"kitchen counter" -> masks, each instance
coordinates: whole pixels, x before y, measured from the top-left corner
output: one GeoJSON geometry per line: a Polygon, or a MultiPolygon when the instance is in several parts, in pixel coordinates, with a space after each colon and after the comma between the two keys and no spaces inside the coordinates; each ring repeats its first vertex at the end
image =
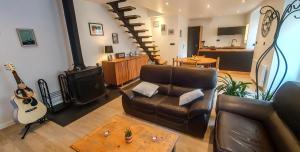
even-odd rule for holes
{"type": "Polygon", "coordinates": [[[218,48],[214,49],[206,48],[203,48],[199,49],[199,52],[202,52],[200,51],[205,52],[209,51],[220,52],[252,52],[255,50],[240,48],[218,48]]]}
{"type": "Polygon", "coordinates": [[[221,70],[236,71],[249,72],[251,71],[253,55],[254,51],[252,50],[245,49],[241,48],[216,48],[218,49],[202,48],[204,49],[199,49],[198,54],[198,55],[217,59],[218,57],[220,58],[220,62],[219,66],[221,70]]]}

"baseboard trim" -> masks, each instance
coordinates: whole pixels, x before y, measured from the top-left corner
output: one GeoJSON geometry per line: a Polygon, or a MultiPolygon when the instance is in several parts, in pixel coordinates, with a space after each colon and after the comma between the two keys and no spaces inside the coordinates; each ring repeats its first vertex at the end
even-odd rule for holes
{"type": "Polygon", "coordinates": [[[0,125],[0,130],[8,127],[15,124],[15,121],[11,120],[6,122],[5,122],[1,124],[0,125]]]}

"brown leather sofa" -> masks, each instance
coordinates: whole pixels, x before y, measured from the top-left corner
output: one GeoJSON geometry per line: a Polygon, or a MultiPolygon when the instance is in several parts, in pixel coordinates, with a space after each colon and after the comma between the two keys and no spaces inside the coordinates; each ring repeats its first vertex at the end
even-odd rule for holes
{"type": "Polygon", "coordinates": [[[299,140],[300,138],[300,82],[287,82],[277,92],[272,103],[265,102],[251,99],[241,98],[223,95],[218,95],[217,108],[216,110],[218,114],[216,120],[214,144],[214,151],[219,152],[270,152],[274,151],[285,152],[300,152],[299,140]]]}
{"type": "Polygon", "coordinates": [[[122,104],[125,112],[134,116],[150,121],[175,129],[185,132],[198,137],[203,137],[206,130],[213,104],[213,100],[217,81],[217,75],[215,69],[207,69],[185,68],[168,66],[146,65],[141,68],[140,77],[140,81],[144,81],[157,84],[160,86],[156,95],[151,98],[149,98],[133,93],[130,88],[126,90],[121,90],[122,95],[122,104]],[[179,106],[179,95],[197,88],[203,89],[205,95],[202,99],[197,99],[190,104],[183,106],[179,106]]]}

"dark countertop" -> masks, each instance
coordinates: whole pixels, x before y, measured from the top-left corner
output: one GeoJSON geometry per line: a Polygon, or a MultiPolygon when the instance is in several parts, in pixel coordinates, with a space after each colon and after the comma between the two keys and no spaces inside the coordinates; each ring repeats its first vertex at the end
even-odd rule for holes
{"type": "Polygon", "coordinates": [[[247,49],[239,49],[235,48],[229,49],[231,48],[226,49],[228,48],[224,49],[220,48],[214,49],[206,48],[203,48],[199,49],[199,52],[252,52],[255,50],[247,49]]]}

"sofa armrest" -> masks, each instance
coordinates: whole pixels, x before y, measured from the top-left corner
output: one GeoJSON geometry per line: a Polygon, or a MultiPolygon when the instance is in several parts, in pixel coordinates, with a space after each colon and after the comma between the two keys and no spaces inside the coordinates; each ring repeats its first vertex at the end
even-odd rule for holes
{"type": "Polygon", "coordinates": [[[198,101],[197,101],[190,106],[189,113],[189,118],[191,119],[200,115],[205,114],[210,114],[213,104],[213,102],[215,94],[215,89],[210,89],[212,90],[208,90],[204,91],[204,97],[198,101]]]}
{"type": "Polygon", "coordinates": [[[120,89],[120,93],[124,96],[128,98],[130,100],[131,100],[135,97],[134,92],[129,89],[127,90],[120,89]]]}
{"type": "Polygon", "coordinates": [[[219,95],[217,101],[216,110],[217,114],[219,111],[225,111],[238,114],[243,116],[262,121],[266,119],[273,111],[273,109],[271,103],[268,103],[264,101],[260,100],[245,98],[236,97],[232,96],[223,95],[219,95]]]}

